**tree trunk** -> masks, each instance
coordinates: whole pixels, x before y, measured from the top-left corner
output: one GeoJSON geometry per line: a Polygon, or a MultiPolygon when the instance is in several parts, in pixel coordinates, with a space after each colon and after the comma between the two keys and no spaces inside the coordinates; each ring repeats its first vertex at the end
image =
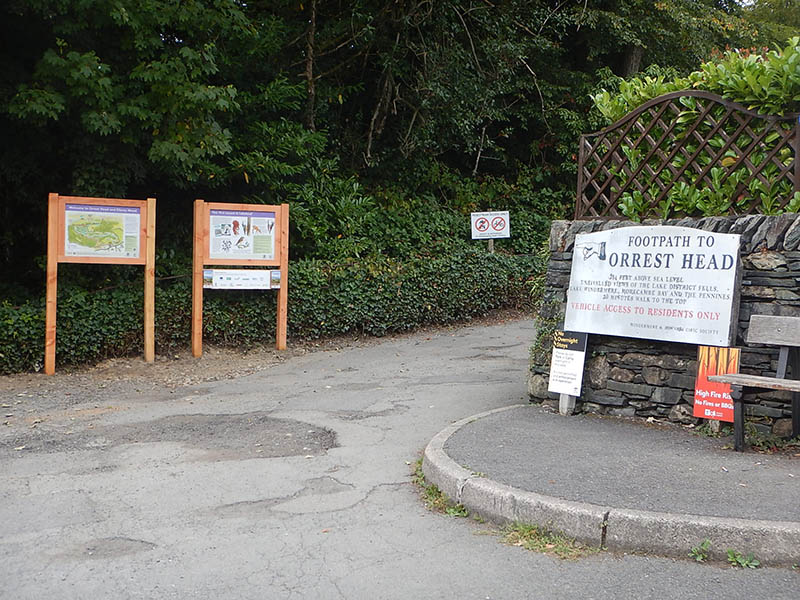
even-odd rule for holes
{"type": "Polygon", "coordinates": [[[626,48],[622,73],[622,77],[626,78],[639,72],[644,52],[644,48],[640,46],[629,44],[626,48]]]}
{"type": "Polygon", "coordinates": [[[312,131],[315,131],[315,86],[313,69],[314,63],[314,50],[316,19],[316,0],[312,0],[309,7],[310,13],[307,40],[305,76],[307,84],[307,99],[305,115],[305,123],[307,128],[312,131]]]}

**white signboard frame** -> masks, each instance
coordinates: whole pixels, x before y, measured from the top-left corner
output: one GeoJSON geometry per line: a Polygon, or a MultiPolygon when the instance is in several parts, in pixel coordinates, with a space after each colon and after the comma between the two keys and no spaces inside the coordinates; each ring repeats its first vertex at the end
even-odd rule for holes
{"type": "Polygon", "coordinates": [[[739,235],[717,233],[690,228],[669,226],[633,226],[576,236],[566,310],[565,329],[590,333],[717,346],[733,346],[738,310],[738,287],[740,279],[739,235]]]}
{"type": "Polygon", "coordinates": [[[203,287],[207,289],[280,289],[280,270],[248,269],[203,269],[203,287]]]}
{"type": "Polygon", "coordinates": [[[486,239],[507,238],[511,238],[509,211],[492,211],[490,212],[477,212],[471,213],[471,227],[472,239],[486,239]]]}

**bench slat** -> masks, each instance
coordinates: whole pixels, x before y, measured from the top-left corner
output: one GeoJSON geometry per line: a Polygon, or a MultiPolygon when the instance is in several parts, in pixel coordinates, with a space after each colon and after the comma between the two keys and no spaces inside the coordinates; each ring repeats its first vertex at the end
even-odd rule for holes
{"type": "Polygon", "coordinates": [[[784,379],[778,379],[773,377],[744,374],[729,374],[725,375],[719,375],[709,376],[707,380],[735,385],[760,388],[789,391],[796,392],[800,392],[800,380],[784,379]]]}
{"type": "Polygon", "coordinates": [[[751,315],[747,336],[747,344],[753,343],[795,347],[800,346],[800,317],[760,315],[751,315]]]}

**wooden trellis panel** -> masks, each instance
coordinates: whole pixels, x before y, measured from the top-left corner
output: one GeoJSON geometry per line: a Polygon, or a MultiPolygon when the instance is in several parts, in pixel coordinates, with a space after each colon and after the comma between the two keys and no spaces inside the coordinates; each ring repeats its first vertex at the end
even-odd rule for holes
{"type": "Polygon", "coordinates": [[[578,163],[578,183],[575,219],[616,218],[635,215],[637,219],[728,214],[776,214],[791,208],[797,210],[800,199],[800,112],[782,116],[762,115],[708,92],[688,90],[663,95],[647,102],[604,130],[581,136],[578,163]]]}

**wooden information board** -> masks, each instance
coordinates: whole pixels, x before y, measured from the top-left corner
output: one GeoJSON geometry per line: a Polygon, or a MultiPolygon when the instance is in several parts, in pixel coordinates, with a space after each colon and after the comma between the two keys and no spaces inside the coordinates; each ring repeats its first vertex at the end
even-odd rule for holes
{"type": "Polygon", "coordinates": [[[286,348],[287,327],[289,204],[274,205],[209,203],[198,198],[195,202],[194,215],[192,333],[192,352],[195,357],[202,356],[203,304],[203,272],[206,265],[237,265],[278,267],[280,284],[277,301],[277,315],[276,348],[281,351],[286,348]]]}
{"type": "Polygon", "coordinates": [[[48,226],[46,304],[45,359],[45,374],[55,373],[57,304],[57,266],[59,262],[68,263],[118,264],[144,265],[144,352],[147,363],[154,361],[154,297],[155,265],[155,199],[140,200],[62,196],[51,192],[48,201],[48,226]]]}

